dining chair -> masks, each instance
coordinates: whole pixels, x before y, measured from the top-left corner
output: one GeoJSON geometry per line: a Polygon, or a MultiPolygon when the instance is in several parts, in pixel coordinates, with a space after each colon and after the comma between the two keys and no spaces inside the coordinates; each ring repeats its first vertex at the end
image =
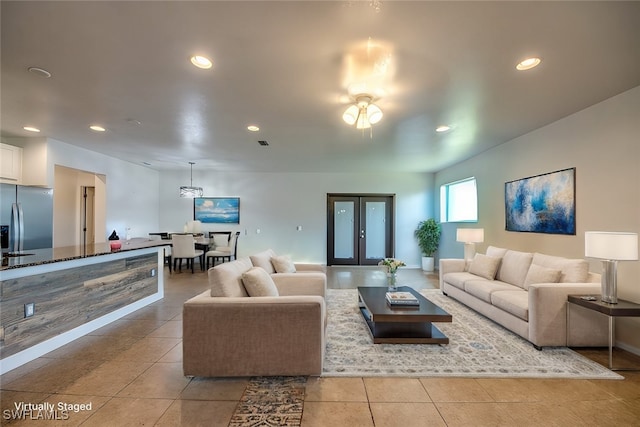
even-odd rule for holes
{"type": "Polygon", "coordinates": [[[182,260],[187,259],[187,267],[191,266],[192,274],[194,271],[194,262],[196,258],[200,258],[200,265],[202,270],[204,270],[204,251],[195,249],[195,240],[192,234],[172,234],[172,251],[171,249],[173,264],[173,269],[176,270],[176,265],[179,260],[179,269],[181,272],[182,260]]]}
{"type": "Polygon", "coordinates": [[[237,246],[238,238],[241,232],[236,232],[231,235],[228,246],[218,247],[212,250],[208,251],[205,256],[206,258],[207,271],[210,265],[210,260],[215,266],[215,260],[220,259],[223,263],[225,260],[230,261],[233,259],[237,259],[236,255],[237,253],[237,246]]]}
{"type": "Polygon", "coordinates": [[[226,247],[230,246],[229,243],[231,239],[232,231],[209,231],[209,239],[212,244],[212,250],[218,247],[226,247]]]}

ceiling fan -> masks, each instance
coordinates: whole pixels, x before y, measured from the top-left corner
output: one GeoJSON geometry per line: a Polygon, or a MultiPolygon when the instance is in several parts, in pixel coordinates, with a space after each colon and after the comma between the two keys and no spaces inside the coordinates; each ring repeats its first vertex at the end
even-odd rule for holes
{"type": "Polygon", "coordinates": [[[355,125],[356,129],[369,129],[383,118],[383,112],[376,102],[384,95],[394,73],[394,65],[391,46],[387,43],[370,39],[353,45],[343,57],[343,86],[347,88],[349,105],[342,115],[342,120],[350,126],[355,125]]]}

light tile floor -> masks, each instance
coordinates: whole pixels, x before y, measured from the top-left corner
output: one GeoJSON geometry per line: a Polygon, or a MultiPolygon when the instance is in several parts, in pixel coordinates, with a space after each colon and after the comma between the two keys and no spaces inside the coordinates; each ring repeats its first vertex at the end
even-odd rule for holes
{"type": "MultiPolygon", "coordinates": [[[[167,275],[164,299],[8,373],[0,378],[1,424],[15,426],[128,426],[132,425],[165,426],[228,426],[248,382],[248,378],[222,379],[185,378],[182,374],[181,359],[182,302],[208,288],[206,272],[185,272],[167,275]],[[91,410],[74,412],[65,420],[6,420],[15,402],[91,404],[91,410]]],[[[467,378],[308,378],[302,421],[302,426],[388,426],[392,427],[431,426],[640,426],[640,372],[623,372],[624,380],[477,379],[467,378]]],[[[364,285],[385,285],[385,275],[376,268],[333,267],[328,270],[329,287],[352,288],[364,285]]],[[[437,275],[401,268],[397,282],[419,289],[438,287],[437,275]]],[[[588,357],[606,365],[607,349],[578,350],[588,357]]],[[[616,362],[640,365],[640,358],[619,350],[616,354],[616,362]]]]}

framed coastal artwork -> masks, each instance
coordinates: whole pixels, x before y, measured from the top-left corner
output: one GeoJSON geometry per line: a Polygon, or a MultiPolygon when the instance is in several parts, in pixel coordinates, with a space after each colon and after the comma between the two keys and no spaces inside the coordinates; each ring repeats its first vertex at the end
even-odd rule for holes
{"type": "Polygon", "coordinates": [[[575,176],[575,167],[511,181],[505,183],[505,207],[506,231],[576,235],[575,176]]]}
{"type": "Polygon", "coordinates": [[[206,223],[239,224],[240,203],[240,199],[236,197],[202,197],[198,198],[194,198],[194,219],[206,223]]]}

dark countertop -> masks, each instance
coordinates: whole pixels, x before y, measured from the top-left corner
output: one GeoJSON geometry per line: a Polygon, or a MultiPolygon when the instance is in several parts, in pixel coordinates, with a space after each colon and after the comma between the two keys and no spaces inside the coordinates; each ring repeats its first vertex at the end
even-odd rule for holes
{"type": "Polygon", "coordinates": [[[5,258],[5,252],[3,252],[3,264],[0,271],[11,269],[20,268],[84,258],[107,255],[114,253],[161,246],[168,246],[172,242],[164,240],[153,240],[146,238],[136,238],[138,239],[124,240],[121,241],[122,245],[120,250],[112,251],[109,242],[87,245],[85,249],[79,246],[74,246],[28,250],[22,251],[23,256],[11,256],[5,258]],[[7,265],[3,265],[7,260],[7,265]]]}

